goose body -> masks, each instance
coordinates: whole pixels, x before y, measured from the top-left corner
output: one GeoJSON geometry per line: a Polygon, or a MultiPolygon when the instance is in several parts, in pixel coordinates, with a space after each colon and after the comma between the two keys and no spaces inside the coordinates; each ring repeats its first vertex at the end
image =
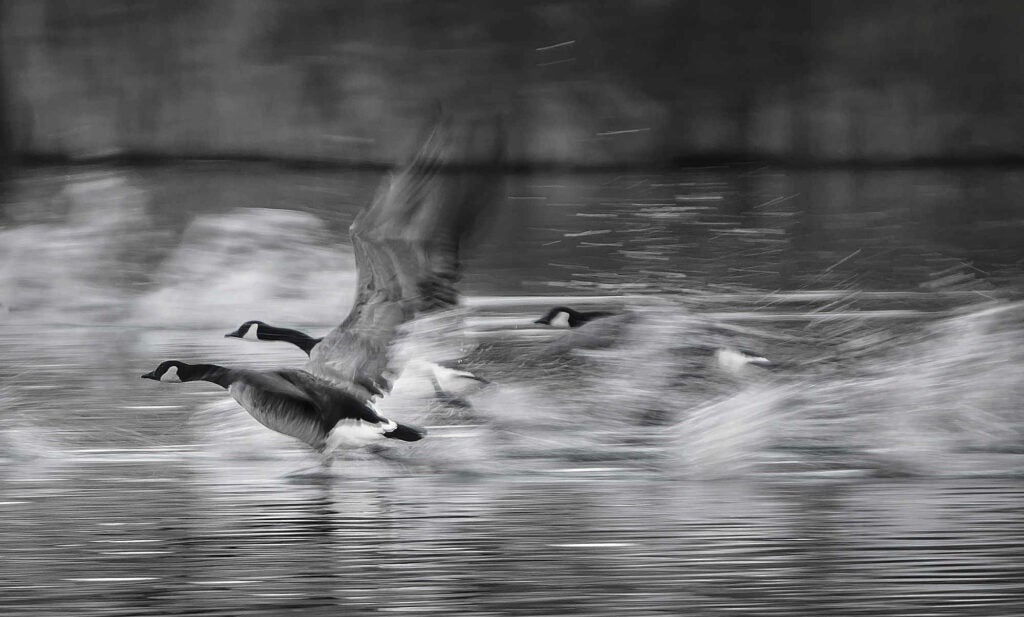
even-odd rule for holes
{"type": "Polygon", "coordinates": [[[292,369],[262,371],[230,368],[211,364],[191,365],[174,360],[161,363],[155,370],[141,376],[147,379],[170,382],[207,381],[223,387],[257,421],[273,431],[298,439],[318,452],[327,454],[339,447],[360,447],[385,438],[416,442],[426,434],[424,430],[389,420],[378,413],[368,398],[361,398],[305,371],[292,369]]]}

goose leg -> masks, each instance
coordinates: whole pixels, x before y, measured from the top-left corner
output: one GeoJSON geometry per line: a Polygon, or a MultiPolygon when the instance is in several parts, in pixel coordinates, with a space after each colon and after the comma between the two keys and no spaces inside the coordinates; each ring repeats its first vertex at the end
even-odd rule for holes
{"type": "Polygon", "coordinates": [[[374,444],[367,447],[367,451],[379,458],[385,461],[402,465],[407,465],[413,463],[410,459],[397,453],[394,449],[374,444]]]}
{"type": "Polygon", "coordinates": [[[329,473],[334,460],[332,453],[322,450],[317,451],[319,464],[311,467],[305,467],[290,473],[285,477],[299,477],[312,475],[325,474],[329,473]]]}

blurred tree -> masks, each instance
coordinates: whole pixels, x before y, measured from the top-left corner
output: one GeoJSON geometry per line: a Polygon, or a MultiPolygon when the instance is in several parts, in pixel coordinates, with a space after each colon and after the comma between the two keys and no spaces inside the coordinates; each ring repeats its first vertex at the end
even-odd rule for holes
{"type": "Polygon", "coordinates": [[[76,157],[116,153],[146,153],[175,156],[255,156],[395,163],[409,150],[424,115],[436,100],[458,116],[504,112],[512,129],[511,160],[531,164],[653,164],[704,157],[790,158],[810,162],[902,161],[1024,155],[1024,114],[1017,103],[1024,94],[1021,47],[1024,5],[993,0],[860,0],[497,0],[485,3],[471,0],[303,0],[89,0],[0,0],[8,24],[2,32],[7,93],[0,149],[76,157]]]}
{"type": "MultiPolygon", "coordinates": [[[[7,179],[13,156],[13,136],[10,108],[11,102],[7,87],[6,72],[7,68],[5,63],[0,60],[0,191],[3,191],[3,183],[7,179]]],[[[0,1],[0,33],[4,32],[3,23],[4,25],[5,5],[0,1]]],[[[0,40],[0,49],[3,49],[4,40],[0,40]]],[[[0,59],[7,55],[0,53],[0,59]]]]}

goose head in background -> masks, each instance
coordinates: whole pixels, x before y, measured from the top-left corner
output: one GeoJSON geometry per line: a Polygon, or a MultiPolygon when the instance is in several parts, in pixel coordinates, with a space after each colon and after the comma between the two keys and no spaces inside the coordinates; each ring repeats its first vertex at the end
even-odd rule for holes
{"type": "Polygon", "coordinates": [[[251,341],[280,341],[290,343],[300,348],[309,356],[314,347],[324,339],[314,338],[303,332],[297,330],[273,326],[257,320],[251,320],[244,323],[234,331],[225,335],[225,337],[231,337],[251,341]]]}
{"type": "MultiPolygon", "coordinates": [[[[551,309],[541,318],[533,323],[576,330],[564,334],[545,349],[545,353],[562,353],[574,349],[589,349],[610,347],[616,345],[626,334],[625,328],[640,323],[640,314],[630,311],[615,312],[605,311],[581,311],[565,306],[558,306],[551,309]]],[[[738,376],[746,372],[749,366],[770,367],[773,363],[758,353],[730,346],[702,345],[683,345],[692,353],[711,355],[713,366],[729,374],[738,376]]]]}
{"type": "Polygon", "coordinates": [[[605,311],[578,311],[572,308],[564,306],[559,306],[551,309],[542,317],[534,321],[534,323],[561,328],[577,328],[596,319],[614,316],[616,313],[605,311]]]}

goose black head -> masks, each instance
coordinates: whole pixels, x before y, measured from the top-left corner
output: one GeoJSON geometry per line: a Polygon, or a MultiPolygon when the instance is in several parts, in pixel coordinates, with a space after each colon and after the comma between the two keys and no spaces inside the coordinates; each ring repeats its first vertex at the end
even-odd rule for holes
{"type": "Polygon", "coordinates": [[[171,383],[178,383],[191,380],[193,377],[194,367],[180,361],[172,360],[163,362],[154,370],[141,376],[142,378],[171,383]]]}
{"type": "Polygon", "coordinates": [[[541,318],[533,323],[562,328],[570,328],[577,327],[585,322],[577,311],[568,307],[560,306],[551,309],[541,318]]]}
{"type": "Polygon", "coordinates": [[[265,329],[268,325],[263,322],[254,320],[251,320],[244,323],[234,331],[225,335],[225,337],[231,337],[254,341],[260,340],[260,333],[261,329],[265,329]]]}

